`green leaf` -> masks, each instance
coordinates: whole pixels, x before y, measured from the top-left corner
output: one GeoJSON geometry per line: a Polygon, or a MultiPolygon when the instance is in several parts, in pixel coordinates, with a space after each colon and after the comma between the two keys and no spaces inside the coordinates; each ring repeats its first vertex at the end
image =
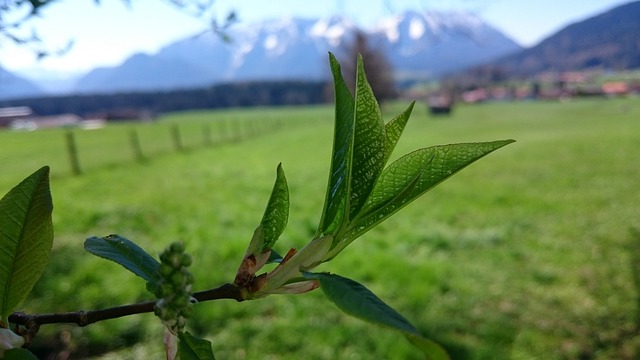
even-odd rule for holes
{"type": "Polygon", "coordinates": [[[3,360],[38,360],[38,358],[32,353],[25,349],[21,348],[15,348],[17,349],[13,349],[5,351],[3,360]]]}
{"type": "Polygon", "coordinates": [[[150,291],[157,286],[160,263],[153,257],[133,242],[125,238],[118,235],[113,234],[105,237],[91,237],[86,239],[84,245],[85,250],[95,255],[115,262],[147,281],[151,286],[150,291]]]}
{"type": "Polygon", "coordinates": [[[372,323],[411,333],[419,333],[412,324],[396,311],[387,305],[370,291],[362,285],[350,279],[338,275],[326,273],[306,273],[305,277],[318,280],[325,295],[343,311],[348,314],[372,323]]]}
{"type": "Polygon", "coordinates": [[[26,297],[42,274],[48,260],[53,241],[52,211],[53,207],[49,184],[49,167],[45,166],[35,172],[7,193],[0,201],[0,320],[5,319],[26,297]]]}
{"type": "Polygon", "coordinates": [[[261,223],[254,231],[252,238],[245,252],[245,257],[252,255],[256,256],[261,253],[265,242],[264,229],[261,223]]]}
{"type": "Polygon", "coordinates": [[[467,143],[435,146],[417,150],[400,158],[383,171],[365,207],[358,218],[350,226],[350,232],[346,235],[351,241],[370,229],[449,177],[475,161],[500,148],[513,142],[513,140],[502,140],[493,142],[475,143],[467,143]]]}
{"type": "Polygon", "coordinates": [[[273,189],[260,225],[262,226],[264,235],[263,245],[261,250],[264,251],[272,248],[286,227],[288,221],[289,209],[289,193],[285,175],[280,163],[277,168],[277,177],[273,189]]]}
{"type": "Polygon", "coordinates": [[[394,309],[390,307],[364,286],[350,279],[338,275],[325,273],[305,273],[305,278],[318,280],[325,295],[339,307],[345,313],[380,326],[388,327],[402,332],[409,341],[426,354],[428,359],[448,359],[446,352],[434,342],[423,337],[413,325],[394,309]]]}
{"type": "Polygon", "coordinates": [[[349,220],[354,219],[364,205],[385,165],[386,156],[385,143],[385,127],[377,101],[370,86],[367,81],[361,56],[358,56],[355,101],[355,127],[353,151],[353,160],[351,173],[350,198],[348,205],[349,220]]]}
{"type": "Polygon", "coordinates": [[[325,201],[317,236],[333,233],[343,224],[349,193],[350,173],[352,157],[354,126],[354,112],[355,102],[342,76],[340,65],[333,54],[329,53],[331,69],[334,81],[335,110],[334,138],[329,177],[325,201]]]}
{"type": "Polygon", "coordinates": [[[410,104],[408,108],[400,114],[394,118],[385,125],[385,165],[388,160],[396,146],[399,139],[402,134],[405,127],[412,112],[415,102],[415,101],[410,104]]]}
{"type": "Polygon", "coordinates": [[[178,335],[179,340],[178,353],[180,360],[215,360],[212,348],[211,342],[207,340],[194,337],[188,332],[179,332],[178,335]]]}

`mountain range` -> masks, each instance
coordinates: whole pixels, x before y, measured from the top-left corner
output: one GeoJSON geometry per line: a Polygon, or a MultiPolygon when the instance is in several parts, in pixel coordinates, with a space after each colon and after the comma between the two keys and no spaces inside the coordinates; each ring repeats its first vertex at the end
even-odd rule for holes
{"type": "MultiPolygon", "coordinates": [[[[371,28],[363,30],[371,44],[385,53],[399,81],[432,79],[483,65],[500,69],[509,75],[531,76],[544,71],[564,71],[598,67],[604,69],[627,69],[640,67],[640,1],[634,1],[566,27],[531,48],[524,49],[474,14],[460,12],[407,12],[386,18],[371,28]]],[[[326,60],[328,50],[339,54],[354,37],[357,27],[349,18],[335,16],[323,19],[284,18],[233,27],[228,34],[232,41],[227,43],[218,35],[211,32],[189,37],[168,45],[155,54],[136,54],[116,67],[96,69],[79,78],[74,86],[64,88],[69,93],[111,93],[121,91],[154,91],[204,87],[216,83],[274,80],[325,80],[330,78],[326,60]]],[[[45,95],[35,85],[0,68],[0,99],[45,95]]]]}
{"type": "MultiPolygon", "coordinates": [[[[92,70],[77,81],[71,93],[109,93],[121,91],[149,91],[194,88],[224,82],[278,80],[328,80],[327,51],[338,53],[354,38],[357,27],[349,18],[336,16],[322,19],[283,18],[233,27],[228,34],[232,42],[226,42],[217,34],[210,32],[184,39],[168,45],[154,55],[137,54],[127,59],[119,66],[92,70]]],[[[406,12],[384,19],[372,28],[363,30],[372,44],[386,54],[399,77],[420,80],[432,78],[491,60],[521,50],[520,46],[473,14],[461,12],[406,12]]]]}
{"type": "Polygon", "coordinates": [[[30,81],[14,74],[6,70],[0,66],[0,99],[4,99],[26,97],[44,95],[44,91],[40,89],[37,85],[30,81]]]}
{"type": "MultiPolygon", "coordinates": [[[[227,43],[217,34],[207,33],[182,40],[165,47],[153,56],[140,54],[131,57],[118,67],[98,69],[91,72],[77,82],[75,91],[82,93],[169,89],[199,87],[222,82],[279,80],[328,80],[329,74],[326,59],[328,51],[339,52],[353,37],[357,28],[351,20],[336,16],[324,19],[308,19],[282,18],[234,28],[229,34],[232,41],[227,43]]],[[[416,80],[431,78],[490,60],[521,49],[517,44],[473,15],[465,13],[425,13],[408,12],[385,19],[373,28],[365,31],[372,44],[380,48],[389,58],[391,64],[398,73],[416,80]]]]}
{"type": "Polygon", "coordinates": [[[558,72],[597,68],[608,70],[619,70],[640,68],[640,1],[635,1],[617,7],[591,18],[569,25],[544,40],[535,46],[491,62],[487,66],[501,69],[510,76],[531,76],[541,72],[558,72]]]}

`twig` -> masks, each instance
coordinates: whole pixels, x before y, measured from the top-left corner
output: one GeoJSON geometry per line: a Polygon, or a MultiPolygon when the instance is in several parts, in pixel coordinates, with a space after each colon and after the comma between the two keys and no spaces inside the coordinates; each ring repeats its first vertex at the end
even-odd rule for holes
{"type": "MultiPolygon", "coordinates": [[[[71,323],[83,327],[96,322],[142,313],[153,312],[155,301],[149,301],[145,302],[125,305],[103,309],[86,311],[82,310],[73,312],[42,314],[28,314],[21,312],[15,312],[9,316],[9,321],[17,326],[24,326],[27,330],[22,332],[32,338],[36,335],[41,325],[60,323],[71,323]]],[[[226,283],[217,288],[194,293],[193,297],[200,302],[223,299],[233,299],[237,301],[244,301],[239,288],[229,283],[226,283]]]]}

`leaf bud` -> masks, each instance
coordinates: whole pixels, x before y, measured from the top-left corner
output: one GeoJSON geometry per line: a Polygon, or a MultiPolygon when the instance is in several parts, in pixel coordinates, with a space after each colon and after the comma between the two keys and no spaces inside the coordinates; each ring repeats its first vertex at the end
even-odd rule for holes
{"type": "Polygon", "coordinates": [[[157,301],[154,310],[155,314],[160,318],[165,326],[174,334],[180,332],[184,327],[188,317],[192,314],[191,289],[194,280],[193,275],[187,270],[192,262],[192,257],[188,254],[184,253],[184,244],[177,242],[170,245],[160,256],[161,264],[158,272],[160,276],[156,290],[157,301]]]}
{"type": "Polygon", "coordinates": [[[182,253],[185,251],[185,247],[183,243],[181,242],[175,242],[170,245],[170,251],[173,253],[182,253]]]}
{"type": "Polygon", "coordinates": [[[186,285],[185,277],[184,274],[183,274],[179,272],[175,272],[169,277],[168,281],[175,287],[179,288],[182,286],[186,285]]]}
{"type": "Polygon", "coordinates": [[[184,267],[189,267],[192,263],[192,258],[189,254],[185,253],[184,252],[181,256],[181,265],[184,267]]]}
{"type": "Polygon", "coordinates": [[[165,263],[163,262],[160,267],[159,271],[162,276],[163,277],[167,277],[171,275],[174,271],[174,269],[165,263]]]}
{"type": "Polygon", "coordinates": [[[182,264],[182,260],[181,253],[173,253],[170,257],[169,264],[170,264],[172,268],[177,269],[175,270],[180,269],[180,268],[182,264]]]}

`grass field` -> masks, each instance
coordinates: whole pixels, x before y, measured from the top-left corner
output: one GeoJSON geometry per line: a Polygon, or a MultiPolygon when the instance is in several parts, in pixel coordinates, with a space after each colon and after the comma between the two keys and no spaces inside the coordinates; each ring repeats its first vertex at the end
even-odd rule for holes
{"type": "MultiPolygon", "coordinates": [[[[319,268],[358,280],[412,321],[421,331],[447,347],[454,359],[632,359],[640,357],[640,164],[640,98],[551,102],[498,103],[458,107],[450,118],[429,118],[424,105],[417,106],[395,155],[433,144],[513,138],[518,141],[475,163],[352,244],[333,261],[319,268]]],[[[333,112],[329,106],[308,108],[239,110],[168,115],[155,124],[135,125],[149,159],[141,164],[133,160],[126,135],[133,124],[76,133],[84,175],[71,177],[64,147],[64,131],[54,130],[29,133],[0,132],[0,193],[6,191],[41,165],[51,164],[56,237],[49,267],[22,310],[32,313],[98,308],[147,299],[143,282],[117,266],[82,252],[82,243],[87,236],[117,233],[133,240],[152,253],[159,253],[169,242],[182,239],[193,256],[197,291],[231,280],[266,203],[280,161],[287,175],[292,201],[289,225],[276,247],[281,253],[308,242],[319,220],[329,164],[333,112]],[[281,127],[276,130],[257,121],[255,133],[268,129],[265,134],[203,148],[200,131],[204,123],[242,121],[275,120],[281,127]],[[188,151],[173,152],[167,128],[179,122],[188,151]]],[[[400,335],[345,316],[317,291],[304,295],[271,297],[253,302],[218,301],[198,304],[189,330],[211,340],[218,359],[419,359],[420,355],[400,335]]],[[[99,323],[85,328],[48,326],[41,329],[40,348],[58,342],[85,355],[105,352],[100,359],[162,358],[161,325],[151,314],[99,323]]],[[[387,120],[406,104],[394,104],[385,110],[387,120]]]]}

